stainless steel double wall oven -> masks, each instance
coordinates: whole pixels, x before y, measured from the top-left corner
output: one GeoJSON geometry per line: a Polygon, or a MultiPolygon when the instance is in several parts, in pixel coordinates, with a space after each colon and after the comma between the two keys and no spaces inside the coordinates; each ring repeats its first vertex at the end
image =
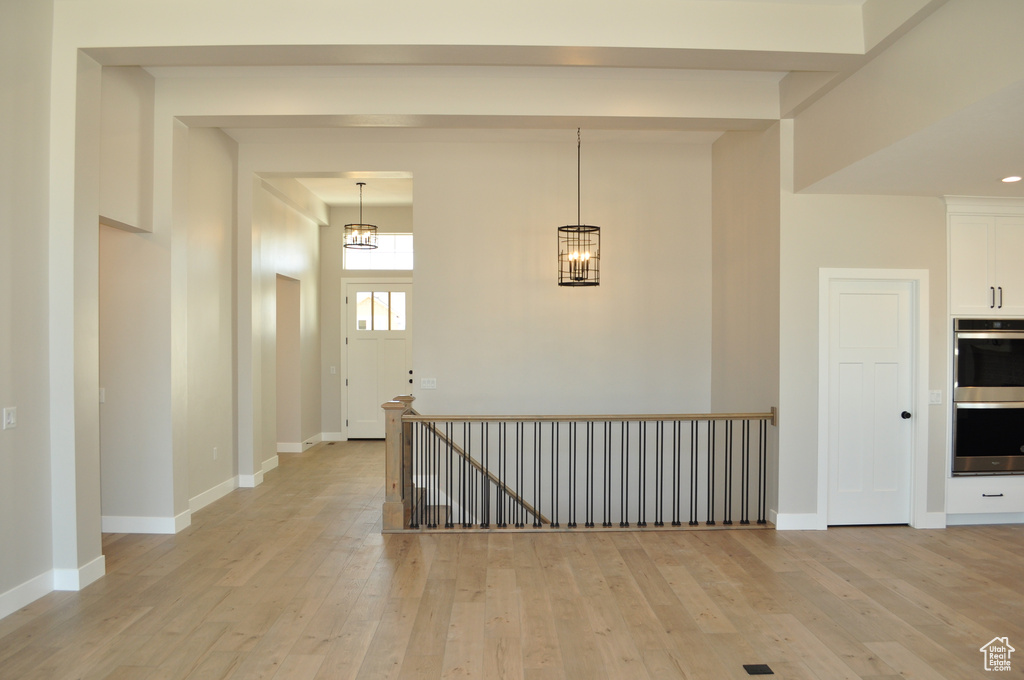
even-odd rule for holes
{"type": "Polygon", "coordinates": [[[1024,473],[1024,319],[954,319],[953,412],[953,474],[1001,474],[1024,473]]]}

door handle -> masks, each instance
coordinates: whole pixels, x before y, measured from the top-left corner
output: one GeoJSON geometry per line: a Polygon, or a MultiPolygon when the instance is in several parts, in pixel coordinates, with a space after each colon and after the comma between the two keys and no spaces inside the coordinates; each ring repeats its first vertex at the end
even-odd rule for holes
{"type": "Polygon", "coordinates": [[[910,412],[908,411],[902,411],[900,415],[902,419],[910,419],[912,416],[910,412]]]}
{"type": "Polygon", "coordinates": [[[995,288],[996,287],[990,286],[991,299],[990,308],[995,308],[996,295],[995,288]]]}

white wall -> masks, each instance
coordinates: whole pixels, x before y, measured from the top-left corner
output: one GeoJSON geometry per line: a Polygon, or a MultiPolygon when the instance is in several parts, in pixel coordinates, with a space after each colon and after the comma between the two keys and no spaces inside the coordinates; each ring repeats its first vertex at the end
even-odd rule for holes
{"type": "Polygon", "coordinates": [[[47,2],[21,1],[0,3],[0,114],[7,132],[0,134],[0,407],[18,407],[18,427],[0,432],[0,618],[52,589],[51,500],[48,365],[48,202],[50,63],[52,5],[47,2]]]}
{"type": "Polygon", "coordinates": [[[438,390],[414,390],[423,413],[700,412],[709,409],[710,378],[711,264],[710,145],[667,144],[583,143],[582,220],[602,226],[602,284],[594,289],[559,288],[556,283],[556,227],[576,222],[576,139],[570,132],[564,143],[447,142],[443,143],[302,145],[242,144],[244,162],[255,170],[275,171],[287,167],[309,171],[384,170],[412,172],[416,182],[416,254],[413,358],[416,376],[437,378],[438,390]]]}
{"type": "Polygon", "coordinates": [[[234,316],[233,277],[237,144],[219,130],[192,128],[188,132],[187,316],[187,399],[188,499],[210,498],[202,495],[233,480],[236,474],[234,430],[234,316]]]}
{"type": "Polygon", "coordinates": [[[153,194],[153,151],[154,79],[143,69],[136,67],[104,67],[102,74],[101,97],[100,200],[100,220],[111,226],[152,232],[153,194]]]}
{"type": "Polygon", "coordinates": [[[601,285],[594,288],[557,287],[557,226],[576,223],[576,150],[572,133],[564,144],[454,144],[422,149],[416,176],[416,253],[413,366],[417,377],[437,378],[437,391],[413,390],[421,413],[661,413],[706,411],[710,407],[711,174],[709,145],[584,143],[582,157],[582,222],[601,226],[601,285]]]}
{"type": "MultiPolygon", "coordinates": [[[[257,315],[251,340],[257,349],[260,381],[257,402],[259,409],[254,455],[256,469],[277,459],[277,410],[276,387],[277,362],[276,339],[276,294],[278,273],[300,282],[300,330],[301,436],[305,442],[319,435],[321,407],[319,293],[319,227],[316,222],[283,202],[257,179],[252,182],[252,226],[254,247],[254,286],[252,306],[257,315]]],[[[240,342],[247,341],[240,326],[240,342]]],[[[245,229],[249,226],[240,222],[239,229],[245,229]]]]}
{"type": "Polygon", "coordinates": [[[713,316],[711,401],[714,412],[764,412],[778,403],[779,296],[779,126],[774,126],[766,132],[729,132],[713,144],[713,316]]]}
{"type": "Polygon", "coordinates": [[[170,331],[168,234],[135,233],[99,225],[99,344],[100,386],[105,392],[105,401],[100,407],[101,504],[105,531],[156,531],[155,527],[132,523],[132,518],[167,518],[173,516],[171,465],[172,449],[171,412],[169,381],[170,331]]]}
{"type": "Polygon", "coordinates": [[[301,285],[299,281],[278,275],[276,279],[276,348],[277,452],[293,451],[297,445],[301,449],[302,431],[300,312],[301,285]]]}
{"type": "MultiPolygon", "coordinates": [[[[795,194],[785,187],[781,196],[780,319],[780,352],[779,513],[795,514],[816,513],[818,442],[818,268],[872,268],[923,269],[929,271],[929,388],[942,390],[945,384],[946,313],[946,237],[944,204],[939,198],[819,195],[795,194]]],[[[943,390],[945,404],[929,406],[928,490],[927,511],[940,513],[944,507],[945,447],[949,395],[943,390]]],[[[792,148],[784,130],[783,155],[792,148]]]]}

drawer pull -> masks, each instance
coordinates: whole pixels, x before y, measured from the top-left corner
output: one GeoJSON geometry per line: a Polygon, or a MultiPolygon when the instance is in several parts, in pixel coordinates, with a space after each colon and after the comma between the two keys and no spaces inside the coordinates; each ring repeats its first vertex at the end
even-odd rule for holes
{"type": "Polygon", "coordinates": [[[1003,497],[1004,495],[1003,493],[993,494],[988,494],[984,493],[983,492],[982,497],[988,498],[1003,497]]]}

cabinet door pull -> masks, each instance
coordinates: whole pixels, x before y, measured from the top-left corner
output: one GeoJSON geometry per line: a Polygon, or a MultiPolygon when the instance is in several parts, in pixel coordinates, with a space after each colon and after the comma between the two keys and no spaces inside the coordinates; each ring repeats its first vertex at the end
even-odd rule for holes
{"type": "Polygon", "coordinates": [[[1003,497],[1004,495],[1003,493],[993,494],[988,494],[984,493],[983,492],[982,497],[989,498],[999,497],[1003,497]]]}
{"type": "Polygon", "coordinates": [[[1002,286],[998,287],[998,308],[1002,310],[1003,304],[1003,291],[1002,286]]]}
{"type": "Polygon", "coordinates": [[[990,286],[991,299],[990,308],[994,309],[995,307],[995,295],[996,297],[995,287],[990,286]]]}

